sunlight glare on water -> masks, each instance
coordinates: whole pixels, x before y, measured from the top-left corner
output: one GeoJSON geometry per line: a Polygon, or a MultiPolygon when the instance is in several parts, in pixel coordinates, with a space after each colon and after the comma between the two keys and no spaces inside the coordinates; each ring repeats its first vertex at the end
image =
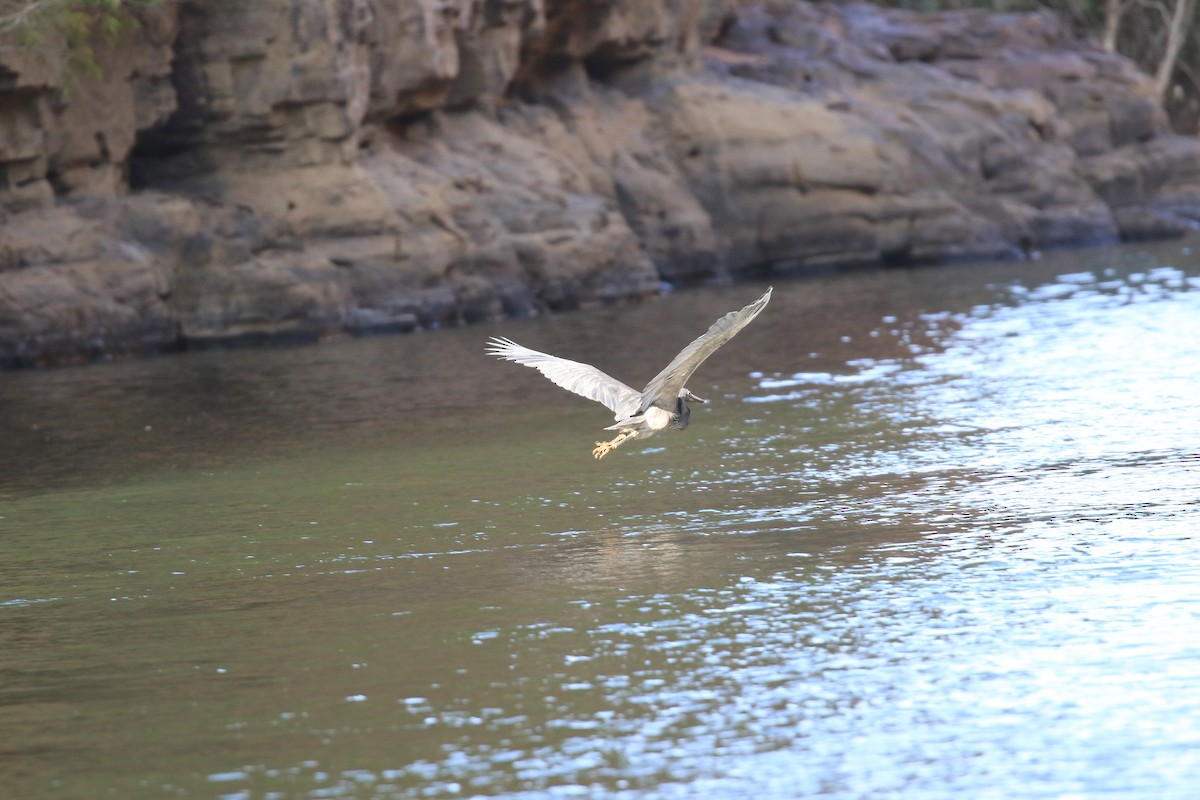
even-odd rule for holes
{"type": "MultiPolygon", "coordinates": [[[[771,307],[693,379],[692,388],[716,402],[693,413],[692,427],[592,461],[590,444],[608,416],[514,365],[485,363],[480,329],[273,353],[200,354],[117,369],[13,376],[6,386],[12,442],[30,441],[24,468],[11,465],[0,527],[0,652],[5,652],[0,727],[25,733],[0,745],[0,775],[23,796],[519,798],[1191,798],[1200,782],[1200,564],[1195,517],[1200,471],[1200,264],[1178,244],[1048,256],[1043,262],[824,276],[777,284],[771,307]],[[173,434],[142,450],[127,439],[145,420],[173,434]],[[41,464],[46,454],[71,454],[71,463],[41,464]],[[235,449],[240,431],[252,432],[252,448],[235,449]]],[[[682,343],[760,286],[680,294],[648,307],[571,315],[505,327],[516,340],[596,363],[633,382],[661,367],[662,352],[604,363],[615,318],[631,337],[682,343]]]]}

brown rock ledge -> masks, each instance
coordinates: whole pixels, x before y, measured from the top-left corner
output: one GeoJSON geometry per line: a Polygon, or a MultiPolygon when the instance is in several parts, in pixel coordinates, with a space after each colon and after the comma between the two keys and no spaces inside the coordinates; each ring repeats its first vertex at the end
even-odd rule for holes
{"type": "Polygon", "coordinates": [[[403,330],[637,299],[657,293],[662,282],[721,280],[748,273],[860,262],[890,263],[1019,255],[1037,248],[1179,234],[1200,221],[1200,142],[1171,134],[1147,79],[1129,63],[1075,38],[1053,14],[911,13],[860,4],[692,0],[190,0],[151,11],[113,47],[97,43],[103,77],[65,74],[61,49],[0,47],[0,366],[48,364],[238,340],[317,339],[331,335],[403,330]]]}

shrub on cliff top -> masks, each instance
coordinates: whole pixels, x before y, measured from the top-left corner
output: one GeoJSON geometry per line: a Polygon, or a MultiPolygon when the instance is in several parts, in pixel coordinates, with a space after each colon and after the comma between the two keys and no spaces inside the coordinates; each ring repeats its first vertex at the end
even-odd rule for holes
{"type": "Polygon", "coordinates": [[[49,39],[58,38],[66,45],[66,58],[71,69],[93,74],[98,72],[93,45],[99,33],[111,43],[124,29],[137,25],[133,10],[159,5],[165,0],[0,0],[0,38],[33,48],[49,39]]]}

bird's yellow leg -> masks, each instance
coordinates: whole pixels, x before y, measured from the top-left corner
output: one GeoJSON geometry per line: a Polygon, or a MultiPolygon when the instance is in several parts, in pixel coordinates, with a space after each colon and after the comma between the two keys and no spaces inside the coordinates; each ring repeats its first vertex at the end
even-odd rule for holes
{"type": "Polygon", "coordinates": [[[596,442],[596,446],[593,452],[594,458],[598,459],[602,458],[618,446],[624,441],[632,435],[632,433],[619,433],[613,440],[606,442],[596,442]]]}

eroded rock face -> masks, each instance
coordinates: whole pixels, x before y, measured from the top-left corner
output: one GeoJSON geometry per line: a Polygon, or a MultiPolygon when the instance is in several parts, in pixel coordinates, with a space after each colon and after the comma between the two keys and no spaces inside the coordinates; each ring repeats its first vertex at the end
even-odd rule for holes
{"type": "Polygon", "coordinates": [[[172,44],[177,32],[175,10],[166,8],[137,15],[137,29],[125,29],[114,42],[94,47],[97,68],[106,77],[102,80],[67,69],[66,42],[50,34],[33,48],[5,41],[0,49],[0,212],[11,213],[52,207],[57,197],[83,192],[118,193],[124,191],[128,159],[139,134],[166,119],[176,109],[176,96],[169,83],[172,44]]]}
{"type": "Polygon", "coordinates": [[[805,95],[868,122],[886,144],[883,160],[899,168],[890,193],[920,201],[932,199],[978,235],[947,242],[928,241],[929,225],[942,229],[947,216],[913,217],[912,241],[903,248],[907,257],[924,258],[1005,251],[1182,232],[1196,223],[1197,143],[1171,135],[1150,81],[1129,62],[1077,41],[1063,20],[1049,13],[1003,15],[974,11],[927,14],[884,10],[868,5],[831,6],[772,1],[742,14],[720,42],[736,57],[717,67],[734,76],[791,88],[803,87],[805,95]],[[1137,191],[1112,191],[1117,183],[1142,187],[1137,191]]]}
{"type": "Polygon", "coordinates": [[[371,86],[367,32],[373,20],[366,0],[269,0],[247,4],[236,0],[194,0],[180,6],[179,35],[175,42],[172,78],[178,99],[178,110],[143,138],[138,161],[139,179],[147,185],[160,185],[179,178],[225,171],[247,173],[354,161],[356,136],[369,102],[371,86]]]}
{"type": "Polygon", "coordinates": [[[747,271],[845,263],[1003,256],[1054,245],[1176,234],[1200,220],[1200,142],[1171,135],[1148,80],[1127,63],[1079,42],[1054,15],[917,14],[861,5],[711,0],[191,0],[146,11],[116,48],[96,47],[104,77],[66,76],[59,54],[0,48],[0,364],[34,364],[177,347],[211,340],[316,339],[337,333],[404,330],[640,298],[658,292],[661,282],[717,279],[747,271]]]}

